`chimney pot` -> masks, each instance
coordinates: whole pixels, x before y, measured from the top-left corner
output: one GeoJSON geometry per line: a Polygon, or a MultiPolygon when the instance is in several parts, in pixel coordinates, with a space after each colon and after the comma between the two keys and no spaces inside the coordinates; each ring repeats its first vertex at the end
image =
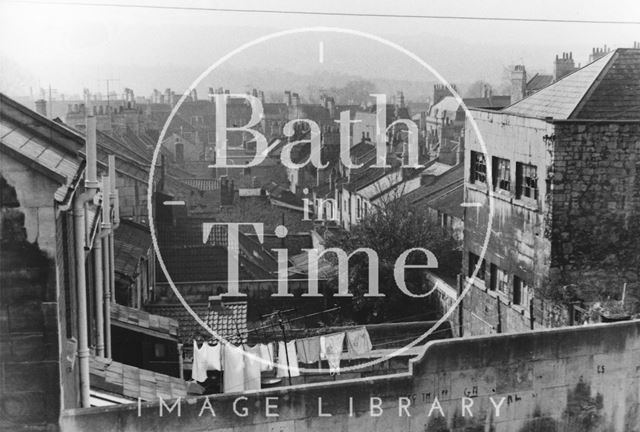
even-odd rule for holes
{"type": "Polygon", "coordinates": [[[96,131],[96,118],[93,116],[88,116],[86,120],[86,163],[85,186],[87,188],[97,188],[98,186],[97,178],[96,131]]]}

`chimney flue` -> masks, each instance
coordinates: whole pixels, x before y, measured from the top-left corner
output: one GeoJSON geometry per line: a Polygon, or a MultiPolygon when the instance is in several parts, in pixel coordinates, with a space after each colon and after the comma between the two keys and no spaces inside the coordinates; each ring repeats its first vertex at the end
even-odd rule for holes
{"type": "Polygon", "coordinates": [[[98,186],[97,176],[96,135],[96,118],[93,116],[88,116],[86,120],[86,164],[85,187],[88,188],[97,188],[98,186]]]}
{"type": "Polygon", "coordinates": [[[39,114],[45,117],[47,116],[47,105],[46,100],[42,99],[38,99],[40,100],[35,101],[35,105],[36,111],[39,114]]]}
{"type": "Polygon", "coordinates": [[[110,207],[111,203],[110,196],[110,188],[111,190],[110,181],[110,177],[102,175],[102,228],[110,228],[110,207]]]}

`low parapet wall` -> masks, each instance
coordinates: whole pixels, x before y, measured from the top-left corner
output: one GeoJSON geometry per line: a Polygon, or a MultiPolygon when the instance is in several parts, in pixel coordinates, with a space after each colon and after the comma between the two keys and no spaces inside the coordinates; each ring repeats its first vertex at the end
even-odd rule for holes
{"type": "Polygon", "coordinates": [[[621,323],[543,330],[527,333],[432,341],[427,346],[424,354],[411,362],[407,373],[369,378],[274,389],[245,394],[230,394],[179,400],[143,404],[67,411],[61,420],[62,430],[139,431],[272,431],[415,431],[419,430],[520,432],[531,431],[635,431],[640,423],[640,320],[621,323]],[[169,413],[167,407],[175,406],[169,413]]]}

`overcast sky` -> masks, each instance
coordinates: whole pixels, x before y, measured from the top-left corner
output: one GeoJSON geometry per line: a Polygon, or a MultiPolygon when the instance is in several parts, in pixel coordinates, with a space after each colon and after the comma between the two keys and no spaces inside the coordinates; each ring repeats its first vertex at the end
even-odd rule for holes
{"type": "MultiPolygon", "coordinates": [[[[640,25],[480,21],[437,19],[290,15],[117,7],[126,1],[101,0],[104,6],[81,4],[68,5],[38,4],[0,0],[0,90],[11,95],[23,95],[49,85],[61,92],[78,94],[85,87],[104,92],[106,79],[113,79],[112,88],[132,87],[140,95],[146,95],[153,89],[171,87],[181,91],[202,71],[227,52],[253,39],[279,30],[313,26],[330,26],[360,30],[386,38],[416,53],[451,81],[470,82],[479,79],[499,83],[505,66],[518,63],[526,64],[528,71],[551,71],[554,55],[566,51],[573,51],[577,63],[585,63],[593,46],[628,47],[640,38],[640,25]]],[[[591,20],[640,21],[640,3],[636,0],[606,1],[559,1],[541,0],[533,2],[498,1],[359,1],[327,0],[320,2],[305,2],[285,0],[255,1],[204,1],[133,0],[136,5],[315,11],[358,13],[591,20]]],[[[281,69],[293,73],[320,73],[327,71],[378,78],[417,80],[427,79],[425,71],[406,59],[372,42],[354,36],[309,34],[269,41],[233,59],[226,65],[227,71],[256,68],[268,70],[281,69]],[[318,62],[318,44],[321,40],[324,45],[324,62],[318,62]]],[[[208,81],[223,84],[225,74],[208,81]]]]}

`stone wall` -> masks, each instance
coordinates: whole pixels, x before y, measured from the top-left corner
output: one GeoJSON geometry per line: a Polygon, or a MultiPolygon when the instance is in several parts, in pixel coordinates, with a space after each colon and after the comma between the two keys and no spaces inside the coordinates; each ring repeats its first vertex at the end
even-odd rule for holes
{"type": "Polygon", "coordinates": [[[206,430],[252,432],[257,431],[384,431],[388,430],[458,432],[478,431],[513,432],[538,431],[555,432],[635,431],[640,423],[640,320],[622,323],[594,325],[524,333],[430,342],[423,355],[412,362],[407,373],[369,378],[273,389],[244,394],[231,394],[180,400],[170,413],[165,406],[174,406],[174,401],[166,401],[160,416],[160,402],[66,411],[61,422],[62,430],[138,431],[147,430],[170,431],[202,431],[206,430]],[[248,415],[242,418],[245,408],[248,415]]]}
{"type": "MultiPolygon", "coordinates": [[[[547,201],[548,189],[546,180],[552,161],[552,154],[548,149],[545,138],[553,134],[553,126],[543,120],[483,111],[472,111],[481,134],[480,138],[467,120],[465,147],[465,203],[477,203],[480,207],[465,207],[463,262],[463,277],[470,276],[474,269],[469,268],[469,252],[485,259],[485,278],[475,278],[472,288],[463,301],[463,310],[464,335],[523,331],[530,328],[530,309],[512,308],[514,275],[518,277],[536,290],[546,284],[550,261],[551,245],[545,231],[551,209],[547,201]],[[516,162],[534,165],[537,169],[538,199],[518,199],[516,195],[516,162]],[[488,175],[493,156],[510,160],[511,191],[494,190],[488,175]],[[486,153],[487,183],[473,182],[471,178],[471,151],[486,153]],[[508,278],[506,290],[502,292],[490,290],[490,265],[505,272],[508,278]]],[[[536,321],[543,322],[542,312],[536,321]]],[[[534,293],[532,301],[537,301],[534,293]]]]}
{"type": "Polygon", "coordinates": [[[593,301],[608,297],[619,298],[626,282],[628,293],[639,292],[638,270],[638,236],[640,232],[640,122],[594,122],[564,121],[555,123],[553,187],[553,230],[551,234],[553,275],[558,284],[577,284],[575,296],[584,300],[593,301]]]}
{"type": "Polygon", "coordinates": [[[0,238],[0,430],[46,430],[57,425],[61,402],[61,368],[59,351],[58,298],[55,261],[56,251],[56,222],[53,198],[57,185],[48,178],[3,154],[1,162],[0,238]]]}

